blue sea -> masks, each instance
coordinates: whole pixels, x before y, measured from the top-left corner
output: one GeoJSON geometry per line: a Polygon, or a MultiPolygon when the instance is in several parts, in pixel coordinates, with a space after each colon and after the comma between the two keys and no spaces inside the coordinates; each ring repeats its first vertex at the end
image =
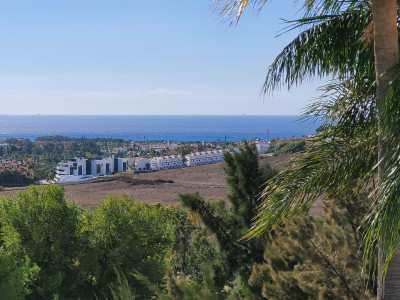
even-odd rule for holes
{"type": "Polygon", "coordinates": [[[217,139],[229,141],[249,140],[256,137],[263,139],[271,138],[300,137],[314,132],[321,123],[315,122],[296,122],[299,116],[257,116],[251,115],[223,116],[188,115],[170,116],[140,116],[136,115],[130,116],[86,116],[26,115],[22,116],[10,115],[0,115],[0,138],[4,139],[12,137],[34,139],[39,136],[60,135],[76,138],[84,137],[89,138],[118,138],[137,141],[148,140],[187,141],[216,141],[217,139]]]}

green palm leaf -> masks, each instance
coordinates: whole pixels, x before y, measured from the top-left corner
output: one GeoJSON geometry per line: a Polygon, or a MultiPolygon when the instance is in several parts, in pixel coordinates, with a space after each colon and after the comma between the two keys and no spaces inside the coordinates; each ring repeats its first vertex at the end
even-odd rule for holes
{"type": "Polygon", "coordinates": [[[373,183],[377,156],[376,112],[374,91],[373,86],[366,90],[363,85],[355,89],[354,79],[350,79],[344,82],[331,83],[325,87],[323,96],[307,109],[304,118],[324,118],[326,122],[320,129],[320,133],[309,141],[310,145],[307,151],[294,158],[290,167],[269,181],[267,186],[262,195],[264,201],[250,237],[256,235],[280,223],[283,218],[308,208],[318,197],[324,194],[330,197],[334,197],[345,192],[349,193],[373,183]]]}
{"type": "MultiPolygon", "coordinates": [[[[366,231],[364,259],[367,265],[376,262],[378,244],[382,250],[384,266],[383,275],[387,269],[390,260],[400,241],[400,94],[400,75],[396,76],[389,86],[385,101],[381,100],[378,115],[376,89],[372,26],[372,15],[369,1],[307,0],[304,6],[304,17],[289,23],[286,30],[301,29],[300,34],[290,43],[283,50],[269,67],[263,89],[264,94],[284,86],[290,88],[313,77],[331,76],[337,80],[324,87],[323,95],[308,107],[303,118],[321,118],[326,122],[320,128],[317,136],[310,140],[310,146],[307,151],[295,158],[290,168],[269,181],[262,195],[263,201],[253,229],[247,236],[259,235],[269,228],[277,225],[286,217],[308,208],[321,195],[332,197],[340,195],[349,195],[361,188],[374,189],[371,195],[375,202],[365,220],[366,231]],[[385,149],[383,156],[378,162],[378,149],[385,149]],[[376,182],[378,169],[385,171],[379,175],[380,181],[376,182]]],[[[224,16],[233,16],[233,21],[238,21],[245,8],[250,4],[262,7],[267,1],[247,0],[216,1],[217,5],[224,3],[221,10],[224,16]]]]}
{"type": "Polygon", "coordinates": [[[351,75],[366,78],[371,81],[374,79],[373,56],[373,49],[372,44],[365,44],[363,37],[366,29],[372,18],[370,6],[366,4],[341,12],[336,15],[320,15],[313,17],[308,17],[290,22],[291,24],[286,30],[293,30],[299,27],[308,27],[291,42],[287,45],[275,59],[268,70],[263,89],[264,94],[285,85],[290,89],[294,85],[300,84],[305,80],[315,76],[320,77],[330,75],[336,76],[338,78],[347,78],[351,75]]]}
{"type": "Polygon", "coordinates": [[[400,71],[390,84],[386,99],[381,110],[381,134],[385,149],[387,150],[382,161],[378,162],[380,164],[385,163],[385,171],[378,185],[373,194],[375,201],[370,213],[366,216],[365,220],[368,226],[365,243],[365,256],[367,260],[375,257],[377,253],[377,249],[376,245],[381,245],[384,266],[383,269],[383,277],[388,267],[389,262],[400,242],[400,142],[400,122],[399,118],[400,112],[400,71]]]}

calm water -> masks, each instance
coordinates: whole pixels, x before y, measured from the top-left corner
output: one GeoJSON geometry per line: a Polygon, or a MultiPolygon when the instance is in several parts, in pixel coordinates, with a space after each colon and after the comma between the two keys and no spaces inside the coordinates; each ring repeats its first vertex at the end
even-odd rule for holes
{"type": "Polygon", "coordinates": [[[277,137],[281,138],[294,136],[299,137],[310,133],[314,133],[319,124],[312,123],[296,122],[298,116],[194,116],[190,115],[182,116],[51,116],[47,115],[19,116],[0,115],[0,138],[4,139],[9,137],[26,138],[33,140],[38,136],[53,135],[62,135],[75,138],[82,137],[91,138],[104,137],[121,138],[127,140],[148,140],[200,141],[214,141],[218,139],[230,141],[257,138],[266,139],[268,130],[270,139],[277,137]]]}

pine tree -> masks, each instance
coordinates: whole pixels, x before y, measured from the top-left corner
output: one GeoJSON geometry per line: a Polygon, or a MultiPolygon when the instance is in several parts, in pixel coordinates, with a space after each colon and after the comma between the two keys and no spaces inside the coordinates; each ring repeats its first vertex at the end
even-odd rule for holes
{"type": "Polygon", "coordinates": [[[243,235],[250,229],[251,222],[257,212],[258,201],[259,195],[263,189],[263,184],[278,172],[268,165],[262,168],[258,164],[258,155],[254,145],[250,145],[246,143],[243,149],[236,153],[226,153],[224,157],[225,165],[226,180],[230,190],[228,206],[224,200],[219,200],[207,202],[198,194],[190,194],[180,195],[183,206],[199,215],[204,225],[215,237],[218,244],[219,253],[210,268],[212,271],[214,283],[217,287],[222,288],[229,282],[232,282],[238,276],[243,279],[240,281],[247,285],[247,281],[251,271],[251,267],[254,262],[262,263],[263,259],[262,253],[265,246],[265,237],[249,240],[242,240],[243,235]]]}
{"type": "Polygon", "coordinates": [[[359,229],[362,223],[362,218],[369,204],[364,194],[356,197],[341,197],[324,201],[325,217],[315,219],[305,214],[301,214],[291,219],[287,220],[275,230],[269,233],[271,242],[266,246],[264,253],[265,262],[261,264],[255,264],[249,281],[250,285],[260,288],[264,297],[270,299],[373,299],[370,285],[366,291],[366,284],[370,279],[360,276],[363,264],[362,257],[363,249],[359,247],[361,238],[359,229]]]}

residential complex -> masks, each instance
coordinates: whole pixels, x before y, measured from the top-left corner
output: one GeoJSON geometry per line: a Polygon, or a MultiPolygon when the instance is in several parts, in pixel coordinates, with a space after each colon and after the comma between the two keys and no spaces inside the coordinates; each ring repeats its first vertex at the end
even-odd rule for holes
{"type": "Polygon", "coordinates": [[[162,170],[174,168],[180,168],[184,166],[194,166],[220,162],[223,161],[223,150],[210,150],[212,151],[198,152],[192,153],[185,156],[184,158],[180,155],[174,155],[158,157],[150,158],[139,158],[135,163],[136,170],[143,171],[147,170],[148,171],[162,170]]]}
{"type": "Polygon", "coordinates": [[[171,156],[166,156],[150,158],[139,158],[135,163],[136,170],[154,170],[152,171],[158,170],[162,170],[174,168],[179,168],[183,167],[183,159],[181,155],[169,155],[171,156]]]}
{"type": "Polygon", "coordinates": [[[172,156],[155,157],[152,159],[150,164],[152,169],[155,170],[160,170],[174,168],[179,168],[183,167],[183,160],[181,155],[170,155],[172,156]]]}
{"type": "Polygon", "coordinates": [[[55,182],[67,182],[87,180],[91,179],[96,176],[103,176],[108,174],[127,171],[128,167],[128,158],[116,158],[113,156],[110,157],[94,159],[76,158],[60,162],[57,166],[55,178],[54,177],[55,182]]]}
{"type": "Polygon", "coordinates": [[[223,154],[224,154],[223,150],[209,150],[211,151],[199,152],[191,153],[185,156],[185,164],[188,166],[192,166],[201,165],[219,162],[223,161],[223,154]]]}
{"type": "MultiPolygon", "coordinates": [[[[129,158],[115,158],[115,156],[95,159],[76,158],[60,162],[57,166],[54,182],[69,182],[89,180],[97,176],[111,175],[111,173],[115,173],[127,171],[128,169],[129,158]]],[[[134,164],[136,170],[141,171],[153,171],[177,168],[181,168],[185,166],[195,166],[215,163],[223,161],[224,150],[209,150],[211,151],[195,152],[184,156],[180,155],[173,155],[148,158],[136,158],[134,164]]]]}

